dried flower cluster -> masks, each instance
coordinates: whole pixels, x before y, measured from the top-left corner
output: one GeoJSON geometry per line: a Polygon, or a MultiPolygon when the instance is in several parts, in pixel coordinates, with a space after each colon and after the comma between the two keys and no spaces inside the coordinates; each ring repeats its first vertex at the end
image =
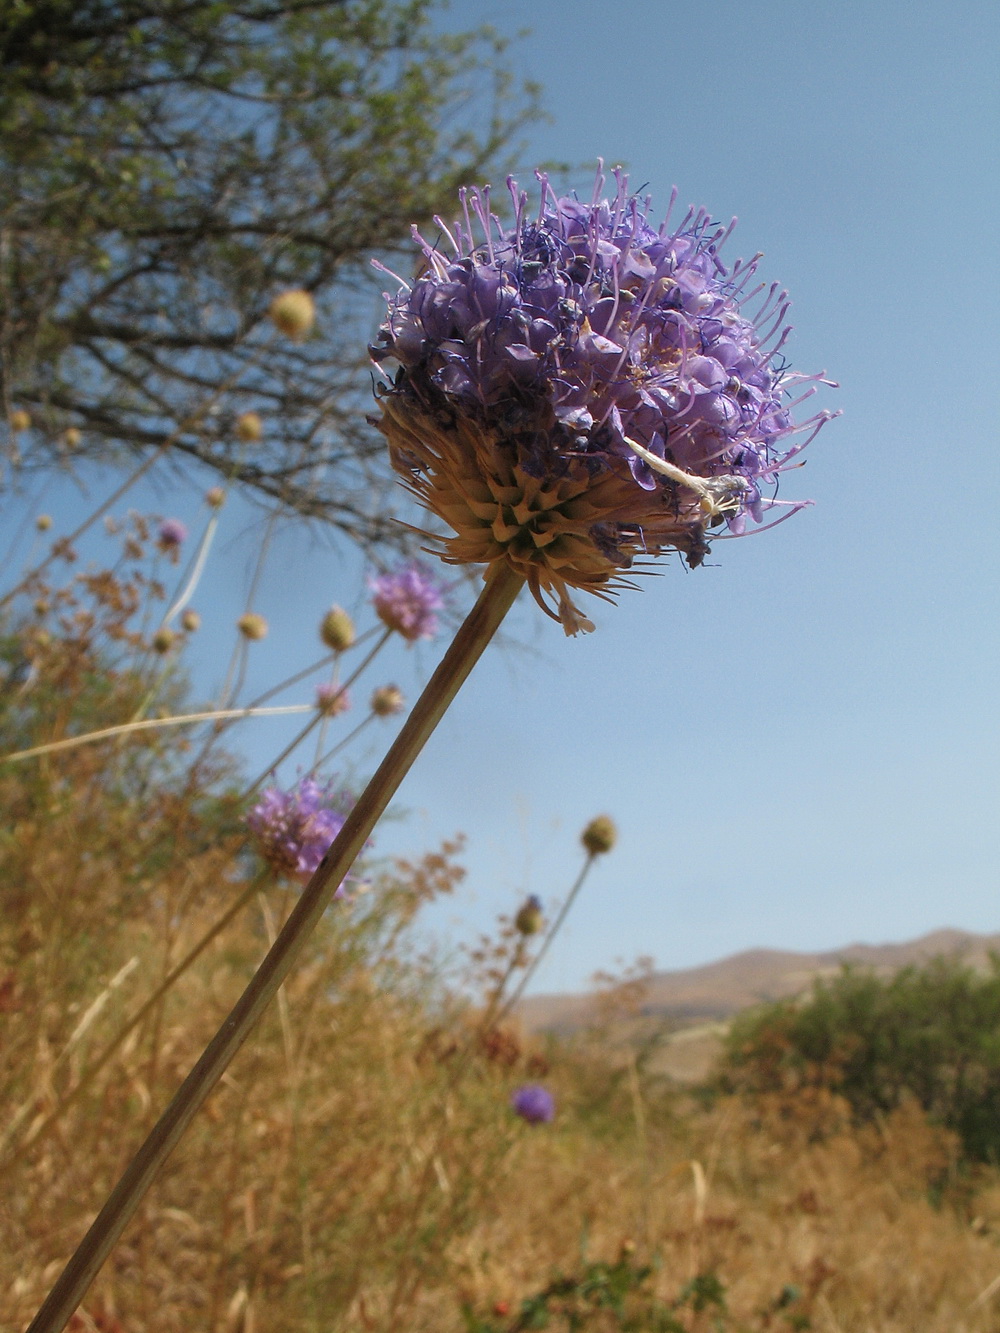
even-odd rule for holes
{"type": "Polygon", "coordinates": [[[822,377],[787,374],[777,356],[785,338],[786,293],[753,282],[759,256],[726,268],[718,253],[733,227],[718,227],[703,210],[690,210],[676,227],[649,222],[649,201],[628,195],[627,178],[616,171],[617,191],[611,199],[600,199],[604,178],[599,174],[591,203],[556,195],[541,175],[541,207],[534,215],[511,179],[515,226],[506,230],[491,210],[489,188],[460,192],[463,217],[451,227],[435,217],[449,254],[414,233],[426,259],[421,276],[392,295],[373,358],[397,366],[379,401],[393,464],[416,496],[455,531],[443,540],[443,559],[453,563],[508,561],[528,582],[536,599],[572,633],[591,626],[569,599],[569,588],[612,594],[635,559],[676,549],[695,567],[705,558],[712,529],[735,535],[775,514],[777,478],[830,414],[795,424],[790,413],[822,377]]]}

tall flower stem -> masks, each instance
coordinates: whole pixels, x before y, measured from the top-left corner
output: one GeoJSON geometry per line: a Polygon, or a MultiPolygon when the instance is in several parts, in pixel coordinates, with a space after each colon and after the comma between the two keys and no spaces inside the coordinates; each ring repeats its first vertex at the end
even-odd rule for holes
{"type": "Polygon", "coordinates": [[[249,985],[133,1159],[29,1327],[26,1333],[61,1333],[130,1220],[157,1173],[291,971],[313,931],[409,769],[508,612],[525,580],[500,560],[490,568],[484,588],[371,781],[365,789],[249,985]]]}
{"type": "Polygon", "coordinates": [[[581,869],[571,889],[552,926],[545,936],[538,951],[521,977],[518,985],[496,1015],[495,1022],[498,1026],[517,1004],[545,956],[551,944],[563,925],[599,853],[589,852],[581,869]]]}

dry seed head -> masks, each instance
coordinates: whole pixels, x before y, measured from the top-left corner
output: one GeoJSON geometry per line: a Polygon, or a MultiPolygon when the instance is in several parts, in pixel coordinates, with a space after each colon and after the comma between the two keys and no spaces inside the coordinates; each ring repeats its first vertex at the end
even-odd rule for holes
{"type": "Polygon", "coordinates": [[[221,508],[225,501],[226,495],[222,487],[212,487],[205,493],[205,501],[211,508],[216,509],[221,508]]]}
{"type": "Polygon", "coordinates": [[[17,409],[10,413],[9,423],[11,431],[16,433],[24,431],[30,428],[31,424],[31,418],[29,413],[23,409],[17,409]]]}
{"type": "Polygon", "coordinates": [[[259,641],[265,638],[268,632],[268,625],[266,619],[260,614],[249,612],[241,616],[236,623],[239,631],[247,641],[259,641]]]}
{"type": "Polygon", "coordinates": [[[152,646],[154,651],[159,654],[165,654],[170,651],[174,645],[176,638],[175,632],[168,627],[164,626],[157,630],[152,639],[152,646]]]}
{"type": "Polygon", "coordinates": [[[188,608],[182,613],[181,620],[181,624],[184,630],[190,633],[197,631],[200,627],[201,622],[201,618],[198,612],[192,608],[188,608]]]}
{"type": "Polygon", "coordinates": [[[294,289],[282,293],[275,297],[270,306],[269,314],[273,324],[282,333],[296,341],[303,341],[312,330],[315,322],[315,305],[312,297],[306,290],[294,289]]]}
{"type": "Polygon", "coordinates": [[[64,433],[63,437],[63,441],[67,449],[74,450],[79,447],[82,440],[82,433],[77,427],[68,427],[64,433]]]}
{"type": "Polygon", "coordinates": [[[38,532],[45,532],[51,528],[53,521],[51,516],[47,514],[42,514],[37,517],[35,525],[38,532]]]}
{"type": "Polygon", "coordinates": [[[606,814],[596,817],[588,823],[581,836],[581,841],[588,854],[595,856],[609,852],[615,845],[617,838],[617,830],[613,821],[606,814]]]}
{"type": "Polygon", "coordinates": [[[334,605],[325,615],[320,626],[320,638],[325,645],[335,652],[343,652],[350,648],[355,641],[355,627],[349,615],[341,607],[334,605]]]}
{"type": "Polygon", "coordinates": [[[258,443],[263,437],[263,424],[258,412],[248,411],[238,415],[236,422],[236,433],[239,440],[248,443],[258,443]]]}
{"type": "Polygon", "coordinates": [[[532,893],[526,900],[514,918],[514,924],[519,933],[524,936],[530,936],[538,933],[543,924],[542,905],[540,899],[532,893]]]}
{"type": "Polygon", "coordinates": [[[374,689],[371,700],[371,709],[376,716],[385,717],[398,713],[403,709],[405,702],[402,692],[394,685],[388,685],[374,689]]]}

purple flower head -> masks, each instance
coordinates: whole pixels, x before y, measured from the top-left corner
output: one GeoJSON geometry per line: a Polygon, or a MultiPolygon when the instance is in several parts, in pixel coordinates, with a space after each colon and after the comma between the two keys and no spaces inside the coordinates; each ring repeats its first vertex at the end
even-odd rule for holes
{"type": "Polygon", "coordinates": [[[159,546],[165,551],[177,549],[186,540],[188,533],[186,526],[177,518],[167,518],[162,521],[158,530],[157,541],[159,546]]]}
{"type": "MultiPolygon", "coordinates": [[[[333,782],[322,784],[307,776],[286,792],[274,787],[265,789],[260,800],[247,815],[247,825],[264,860],[278,873],[307,879],[316,869],[342,827],[353,800],[349,794],[336,788],[333,782]]],[[[345,887],[341,883],[335,896],[342,897],[345,887]]]]}
{"type": "Polygon", "coordinates": [[[507,561],[522,574],[545,609],[544,593],[552,594],[567,633],[587,626],[566,592],[570,586],[609,595],[635,558],[676,549],[695,567],[708,553],[708,535],[740,535],[751,524],[773,523],[803,505],[777,500],[777,479],[831,414],[823,411],[797,424],[791,410],[826,379],[789,373],[780,354],[788,333],[786,292],[755,280],[759,256],[727,266],[719,255],[732,230],[691,209],[677,225],[650,222],[650,202],[628,194],[627,177],[616,170],[616,193],[603,200],[604,177],[599,173],[591,202],[556,196],[542,174],[540,206],[535,211],[510,179],[515,225],[506,229],[492,212],[489,189],[460,191],[462,217],[450,228],[437,217],[442,249],[413,233],[426,259],[420,276],[393,296],[372,357],[397,366],[379,401],[393,464],[419,499],[456,531],[444,541],[443,558],[453,563],[507,561]]]}
{"type": "Polygon", "coordinates": [[[555,1113],[555,1103],[552,1094],[542,1085],[528,1084],[517,1088],[511,1097],[511,1105],[515,1113],[530,1124],[548,1123],[553,1120],[555,1113]]]}
{"type": "Polygon", "coordinates": [[[411,643],[421,638],[432,638],[437,631],[438,621],[435,613],[445,605],[441,585],[420,565],[413,563],[394,571],[372,578],[369,582],[374,607],[378,616],[389,629],[397,631],[411,643]]]}
{"type": "Polygon", "coordinates": [[[320,683],[316,688],[315,699],[317,710],[325,716],[330,717],[337,716],[349,710],[352,705],[348,691],[342,686],[330,681],[320,683]]]}

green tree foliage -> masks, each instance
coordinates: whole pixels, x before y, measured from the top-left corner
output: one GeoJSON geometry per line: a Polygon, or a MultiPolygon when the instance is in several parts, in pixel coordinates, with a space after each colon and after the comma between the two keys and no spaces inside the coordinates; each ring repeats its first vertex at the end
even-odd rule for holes
{"type": "Polygon", "coordinates": [[[967,1154],[974,1159],[1000,1161],[1000,958],[994,958],[989,973],[981,974],[953,959],[939,959],[921,967],[907,967],[888,979],[868,971],[846,968],[835,979],[817,982],[810,998],[802,1004],[786,1001],[764,1006],[738,1017],[730,1031],[723,1073],[724,1083],[767,1093],[808,1085],[825,1086],[845,1097],[860,1120],[871,1120],[912,1096],[933,1119],[958,1133],[967,1154]]]}
{"type": "Polygon", "coordinates": [[[195,461],[236,479],[259,498],[329,522],[363,546],[389,537],[387,483],[380,438],[363,420],[370,393],[365,347],[380,281],[367,262],[407,239],[409,223],[452,208],[459,183],[497,171],[524,123],[536,113],[535,89],[515,86],[503,62],[503,42],[489,30],[443,35],[436,0],[0,0],[0,391],[5,412],[28,411],[33,429],[17,440],[23,467],[48,466],[68,442],[98,460],[148,455],[169,439],[174,463],[195,461]],[[317,300],[317,332],[299,345],[275,335],[265,315],[274,295],[286,288],[306,288],[317,300]],[[249,447],[236,439],[236,417],[246,410],[260,414],[265,438],[249,447]]]}

